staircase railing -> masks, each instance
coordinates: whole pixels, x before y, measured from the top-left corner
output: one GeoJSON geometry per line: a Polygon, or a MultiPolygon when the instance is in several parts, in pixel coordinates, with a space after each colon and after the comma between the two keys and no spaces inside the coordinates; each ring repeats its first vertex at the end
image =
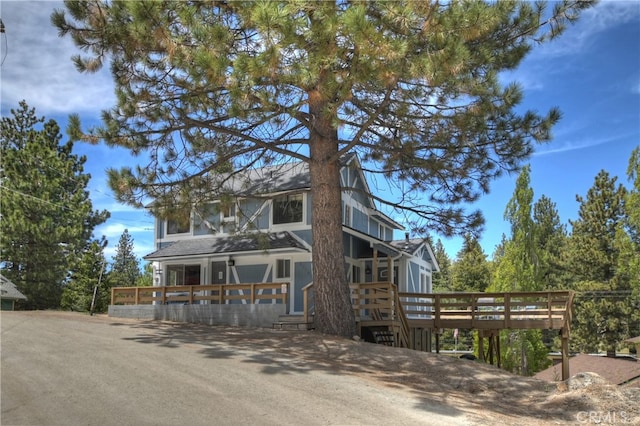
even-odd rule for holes
{"type": "MultiPolygon", "coordinates": [[[[388,282],[375,282],[369,283],[350,284],[352,306],[357,321],[372,324],[390,327],[396,336],[395,346],[409,347],[410,341],[410,327],[402,306],[396,284],[388,282]]],[[[314,309],[313,298],[313,282],[302,288],[303,294],[303,314],[305,322],[309,322],[314,309]]]]}
{"type": "Polygon", "coordinates": [[[398,345],[406,348],[410,348],[410,328],[407,317],[404,311],[404,309],[400,300],[399,292],[397,290],[397,286],[394,285],[396,291],[394,292],[395,296],[395,304],[397,307],[397,317],[399,318],[401,326],[400,327],[400,340],[398,345]]]}
{"type": "Polygon", "coordinates": [[[314,301],[312,289],[313,287],[313,283],[309,283],[309,284],[302,288],[303,296],[303,311],[304,321],[309,324],[311,315],[313,315],[315,307],[314,305],[314,301]]]}

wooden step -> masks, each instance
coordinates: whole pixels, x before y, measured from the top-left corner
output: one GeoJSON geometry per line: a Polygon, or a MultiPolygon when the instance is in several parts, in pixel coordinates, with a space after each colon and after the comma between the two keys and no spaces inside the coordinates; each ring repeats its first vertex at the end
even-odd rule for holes
{"type": "Polygon", "coordinates": [[[374,338],[377,344],[381,344],[389,346],[394,346],[394,342],[395,340],[393,331],[385,330],[381,330],[379,331],[375,330],[373,331],[372,331],[374,338]]]}
{"type": "Polygon", "coordinates": [[[314,329],[313,320],[313,316],[309,317],[309,321],[305,321],[304,316],[302,315],[280,315],[277,322],[272,323],[272,328],[281,330],[288,329],[307,330],[314,329]]]}

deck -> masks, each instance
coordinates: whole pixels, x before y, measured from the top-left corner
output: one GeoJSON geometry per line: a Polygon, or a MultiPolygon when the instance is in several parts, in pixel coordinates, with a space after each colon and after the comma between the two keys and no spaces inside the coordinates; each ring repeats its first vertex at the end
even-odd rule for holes
{"type": "MultiPolygon", "coordinates": [[[[500,365],[500,352],[499,331],[506,329],[515,330],[538,329],[559,330],[562,347],[562,376],[564,381],[569,377],[568,348],[574,293],[569,291],[483,293],[447,293],[433,294],[398,292],[395,284],[380,282],[380,283],[351,284],[351,295],[359,333],[371,332],[376,342],[419,350],[430,350],[431,335],[435,336],[437,353],[439,350],[439,338],[443,329],[463,329],[478,330],[480,358],[493,364],[495,359],[500,365]],[[485,354],[485,339],[488,339],[488,350],[485,354]],[[377,339],[376,333],[381,333],[381,342],[377,339]]],[[[312,296],[305,294],[305,319],[312,310],[312,296]]],[[[306,288],[304,292],[310,292],[311,288],[306,288]]]]}
{"type": "MultiPolygon", "coordinates": [[[[568,363],[568,342],[572,316],[573,292],[567,291],[484,293],[449,293],[431,294],[398,292],[395,284],[384,282],[369,283],[351,284],[351,298],[360,337],[368,333],[378,343],[419,350],[431,350],[431,335],[435,336],[437,353],[439,349],[439,337],[443,329],[465,329],[478,330],[480,357],[493,363],[494,358],[500,360],[499,331],[506,329],[541,329],[558,330],[562,343],[562,380],[569,378],[568,363]],[[484,344],[485,337],[488,341],[489,351],[485,357],[484,344]]],[[[217,304],[288,304],[288,283],[251,283],[245,284],[113,288],[111,304],[196,304],[200,303],[217,304]]],[[[313,320],[313,285],[303,288],[304,312],[298,321],[308,329],[313,320]]]]}

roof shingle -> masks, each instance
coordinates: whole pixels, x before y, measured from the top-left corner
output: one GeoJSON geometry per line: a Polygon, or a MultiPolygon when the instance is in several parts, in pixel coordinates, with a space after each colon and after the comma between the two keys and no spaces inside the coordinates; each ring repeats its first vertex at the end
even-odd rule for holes
{"type": "Polygon", "coordinates": [[[290,248],[299,249],[308,251],[306,247],[302,244],[288,231],[274,233],[262,234],[256,233],[247,235],[207,238],[197,238],[186,240],[177,241],[156,251],[144,256],[144,260],[155,260],[165,258],[212,254],[219,254],[241,252],[260,251],[290,248]]]}

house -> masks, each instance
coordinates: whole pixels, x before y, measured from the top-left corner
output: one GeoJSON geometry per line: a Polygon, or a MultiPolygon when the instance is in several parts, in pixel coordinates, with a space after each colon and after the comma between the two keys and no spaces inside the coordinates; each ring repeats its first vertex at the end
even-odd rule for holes
{"type": "Polygon", "coordinates": [[[15,302],[18,300],[27,300],[27,297],[20,292],[15,285],[15,284],[0,274],[0,307],[2,311],[8,310],[12,311],[15,307],[15,302]]]}
{"type": "MultiPolygon", "coordinates": [[[[303,312],[303,289],[313,282],[312,272],[311,189],[307,163],[297,162],[258,168],[224,177],[224,195],[212,198],[210,202],[193,210],[188,221],[155,219],[155,251],[145,256],[145,260],[153,262],[156,286],[257,283],[288,283],[287,313],[298,314],[303,312]]],[[[430,293],[432,289],[432,274],[439,269],[432,250],[426,239],[409,239],[408,234],[396,241],[393,233],[404,230],[402,226],[377,208],[357,155],[347,155],[341,161],[341,185],[348,189],[342,191],[343,240],[347,278],[350,283],[385,282],[393,281],[401,292],[430,293]]]]}
{"type": "MultiPolygon", "coordinates": [[[[602,377],[610,383],[617,385],[635,387],[640,387],[640,363],[630,357],[610,357],[599,355],[584,354],[584,353],[569,358],[569,368],[572,375],[588,372],[595,373],[602,377]]],[[[555,365],[535,374],[534,377],[543,380],[551,382],[557,382],[561,380],[561,372],[559,366],[555,365]]]]}
{"type": "Polygon", "coordinates": [[[638,362],[640,363],[640,336],[635,337],[624,340],[625,343],[633,344],[635,347],[635,351],[638,362]]]}

